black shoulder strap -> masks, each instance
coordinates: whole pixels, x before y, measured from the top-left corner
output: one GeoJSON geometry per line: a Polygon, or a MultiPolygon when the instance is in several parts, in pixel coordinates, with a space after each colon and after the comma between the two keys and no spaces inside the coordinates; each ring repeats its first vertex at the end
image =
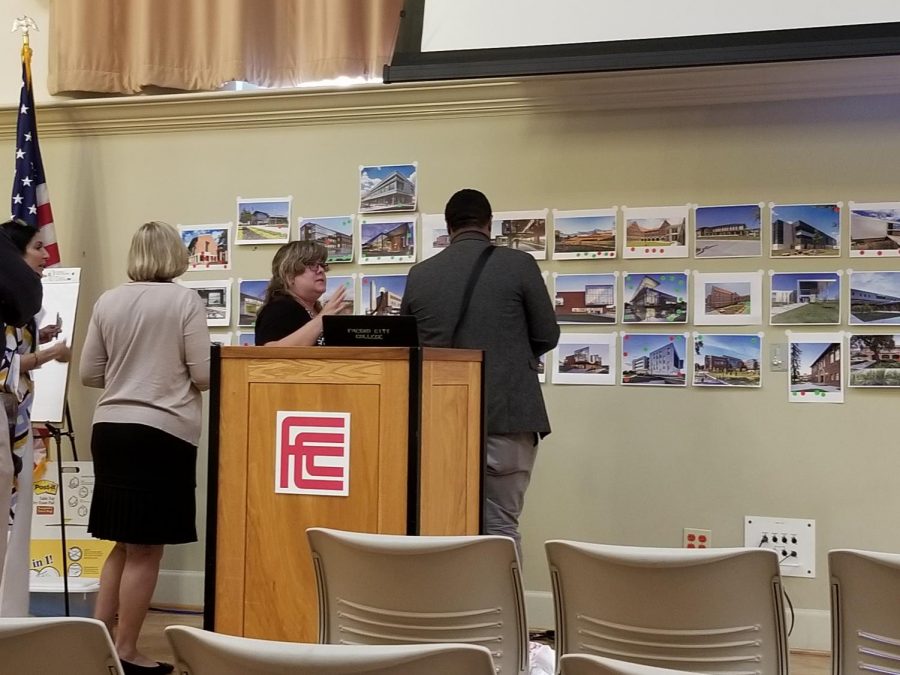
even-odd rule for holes
{"type": "Polygon", "coordinates": [[[451,347],[456,347],[459,332],[467,313],[473,291],[482,272],[489,258],[496,248],[494,245],[488,245],[482,252],[476,260],[463,295],[462,303],[460,313],[454,328],[451,341],[451,347]]]}

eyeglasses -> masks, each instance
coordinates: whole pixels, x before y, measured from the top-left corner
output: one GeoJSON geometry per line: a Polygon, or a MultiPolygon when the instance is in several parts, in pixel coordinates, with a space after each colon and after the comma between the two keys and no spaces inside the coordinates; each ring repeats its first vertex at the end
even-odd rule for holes
{"type": "Polygon", "coordinates": [[[315,272],[320,269],[324,272],[328,272],[330,268],[329,263],[311,263],[306,265],[306,269],[311,270],[315,272]]]}

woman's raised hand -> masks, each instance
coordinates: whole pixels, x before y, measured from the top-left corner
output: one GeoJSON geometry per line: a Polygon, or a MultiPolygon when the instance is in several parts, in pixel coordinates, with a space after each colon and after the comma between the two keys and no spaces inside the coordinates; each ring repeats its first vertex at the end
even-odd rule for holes
{"type": "Polygon", "coordinates": [[[334,293],[323,306],[320,313],[323,315],[331,315],[339,313],[344,307],[345,303],[346,287],[341,285],[334,293]]]}

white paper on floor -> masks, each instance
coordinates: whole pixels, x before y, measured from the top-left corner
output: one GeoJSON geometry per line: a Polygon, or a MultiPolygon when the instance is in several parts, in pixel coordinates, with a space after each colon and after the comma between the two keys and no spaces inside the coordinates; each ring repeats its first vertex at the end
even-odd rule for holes
{"type": "Polygon", "coordinates": [[[529,671],[530,675],[554,675],[555,657],[554,651],[550,646],[536,642],[529,641],[529,662],[530,666],[529,671]]]}

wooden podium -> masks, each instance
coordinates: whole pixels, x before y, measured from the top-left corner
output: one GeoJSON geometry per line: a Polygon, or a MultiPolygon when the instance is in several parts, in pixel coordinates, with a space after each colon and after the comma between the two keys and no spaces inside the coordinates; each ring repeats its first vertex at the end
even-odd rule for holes
{"type": "MultiPolygon", "coordinates": [[[[213,353],[209,424],[209,470],[204,627],[221,633],[267,639],[302,642],[317,642],[317,607],[315,579],[305,528],[316,526],[375,533],[410,534],[478,534],[481,529],[481,490],[483,465],[483,365],[480,351],[443,349],[311,347],[307,348],[215,347],[213,353]],[[318,419],[349,412],[349,424],[340,421],[349,432],[349,459],[345,496],[282,493],[285,461],[276,462],[277,435],[294,419],[318,419]],[[321,418],[297,416],[277,422],[279,413],[324,413],[321,418]]],[[[332,458],[294,459],[293,467],[308,463],[328,480],[339,480],[343,469],[331,467],[332,458]]]]}

